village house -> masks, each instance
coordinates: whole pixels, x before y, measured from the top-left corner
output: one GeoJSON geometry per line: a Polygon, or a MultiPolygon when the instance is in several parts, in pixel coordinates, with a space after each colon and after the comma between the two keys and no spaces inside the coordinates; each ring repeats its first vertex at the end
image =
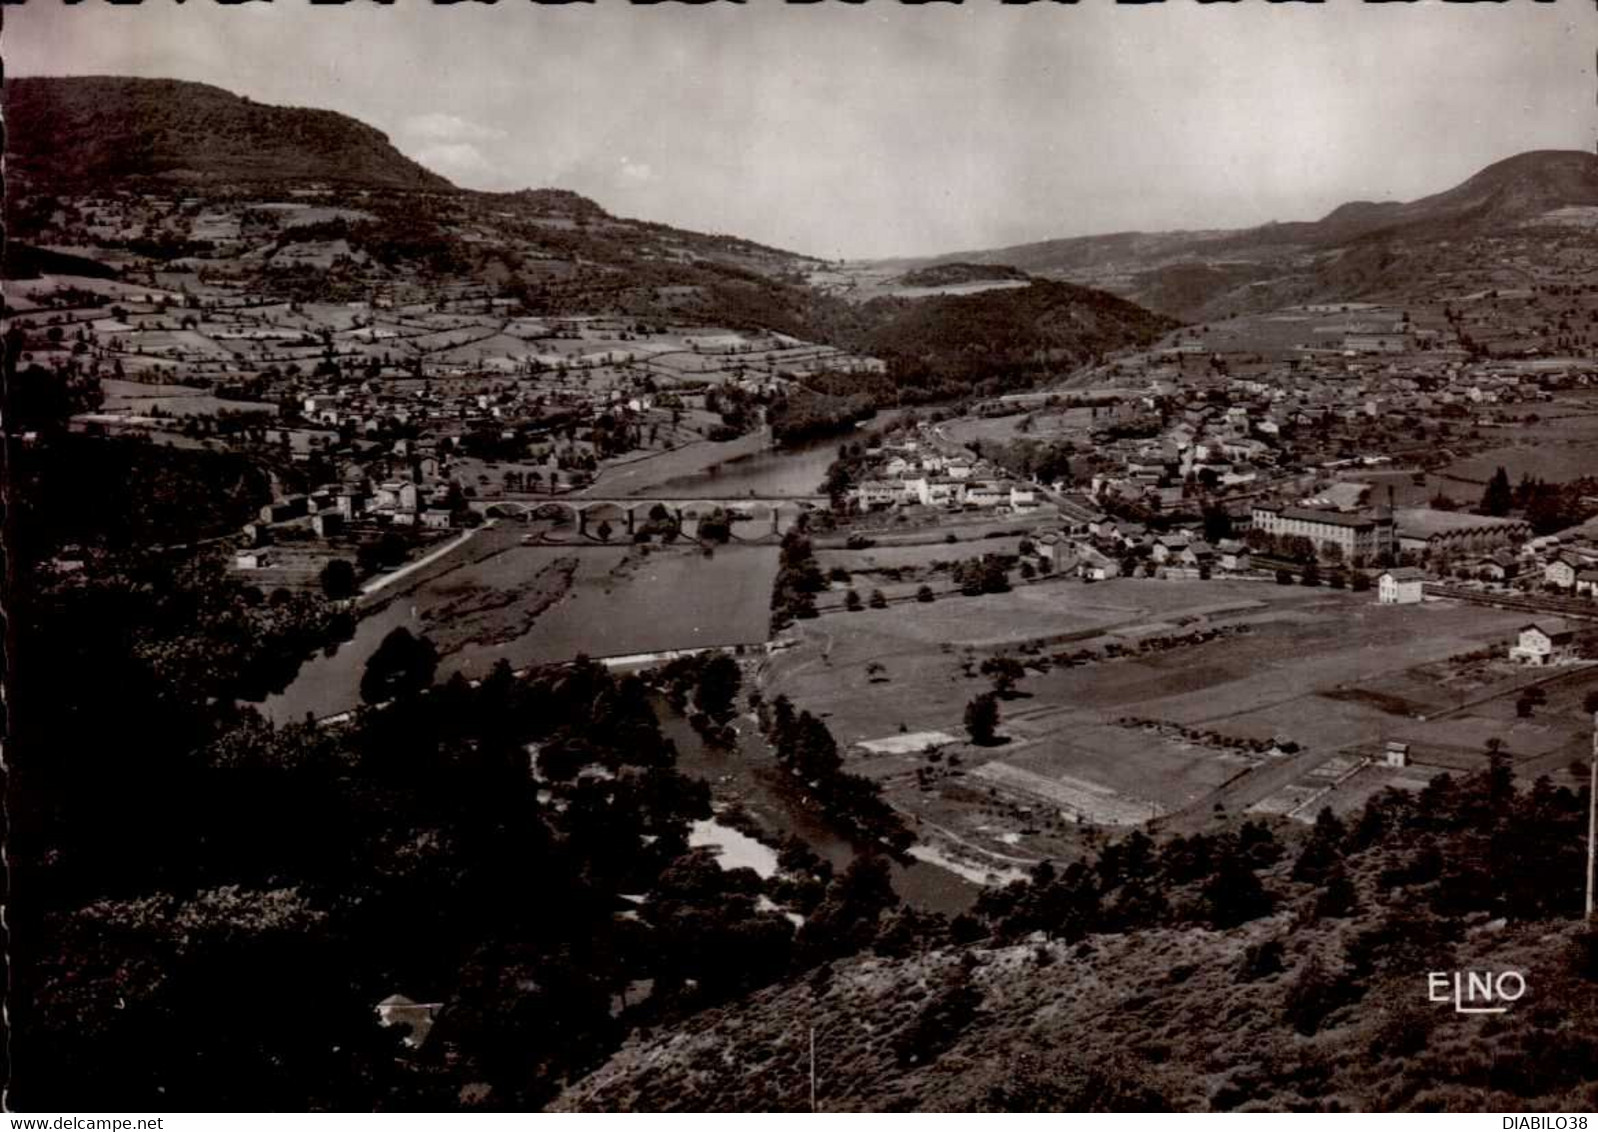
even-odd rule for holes
{"type": "Polygon", "coordinates": [[[1251,558],[1246,544],[1236,539],[1224,539],[1217,545],[1218,561],[1221,569],[1231,572],[1247,571],[1251,566],[1251,558]]]}
{"type": "Polygon", "coordinates": [[[1385,571],[1378,577],[1377,600],[1379,604],[1414,604],[1423,601],[1425,572],[1415,568],[1405,567],[1385,571]]]}
{"type": "Polygon", "coordinates": [[[1544,568],[1544,584],[1563,590],[1570,590],[1574,588],[1578,572],[1581,568],[1579,561],[1574,555],[1566,553],[1553,558],[1544,568]]]}
{"type": "Polygon", "coordinates": [[[1174,558],[1179,558],[1188,548],[1190,540],[1186,532],[1173,532],[1156,536],[1152,543],[1151,555],[1156,562],[1164,563],[1174,558]]]}
{"type": "Polygon", "coordinates": [[[1201,569],[1213,566],[1217,559],[1217,551],[1204,540],[1194,540],[1183,549],[1178,558],[1182,565],[1201,569]]]}
{"type": "Polygon", "coordinates": [[[977,481],[964,484],[964,501],[965,505],[984,508],[997,506],[1005,501],[1006,493],[998,486],[989,482],[977,481]]]}
{"type": "Polygon", "coordinates": [[[1517,644],[1510,647],[1508,654],[1510,660],[1530,665],[1539,666],[1559,663],[1575,658],[1576,630],[1570,621],[1552,618],[1524,626],[1520,631],[1517,644]]]}
{"type": "Polygon", "coordinates": [[[863,480],[855,489],[855,497],[861,508],[867,510],[894,506],[904,500],[906,494],[904,485],[900,481],[879,479],[863,480]]]}
{"type": "Polygon", "coordinates": [[[1064,575],[1075,575],[1087,581],[1103,581],[1119,572],[1118,565],[1110,558],[1092,547],[1061,540],[1054,548],[1055,572],[1064,575]]]}

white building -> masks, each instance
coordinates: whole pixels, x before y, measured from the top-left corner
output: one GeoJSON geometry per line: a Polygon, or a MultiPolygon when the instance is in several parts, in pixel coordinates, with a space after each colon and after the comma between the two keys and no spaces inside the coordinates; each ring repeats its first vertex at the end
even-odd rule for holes
{"type": "Polygon", "coordinates": [[[1561,619],[1548,619],[1541,622],[1530,624],[1521,629],[1517,644],[1511,647],[1508,654],[1510,659],[1522,663],[1538,666],[1557,663],[1574,658],[1575,630],[1570,623],[1561,619]]]}
{"type": "Polygon", "coordinates": [[[1399,568],[1383,572],[1378,578],[1377,599],[1379,604],[1413,604],[1423,601],[1424,572],[1414,568],[1399,568]]]}

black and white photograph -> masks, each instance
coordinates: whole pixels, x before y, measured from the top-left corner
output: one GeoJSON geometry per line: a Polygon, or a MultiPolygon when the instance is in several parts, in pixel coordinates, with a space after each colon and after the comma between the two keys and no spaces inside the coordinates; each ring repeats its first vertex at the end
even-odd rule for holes
{"type": "Polygon", "coordinates": [[[564,1113],[1509,1113],[1491,1127],[1582,1132],[1598,1095],[1598,9],[1586,1],[713,0],[709,2],[28,0],[3,6],[4,221],[0,479],[4,1025],[0,1101],[12,1129],[201,1132],[180,1114],[564,1113]]]}

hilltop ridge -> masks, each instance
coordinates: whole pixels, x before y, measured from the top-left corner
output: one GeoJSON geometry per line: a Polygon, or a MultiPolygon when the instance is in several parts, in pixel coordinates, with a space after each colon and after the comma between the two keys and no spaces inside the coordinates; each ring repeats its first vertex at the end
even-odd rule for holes
{"type": "Polygon", "coordinates": [[[393,189],[452,191],[450,181],[399,153],[380,130],[335,111],[265,105],[208,84],[177,80],[95,76],[8,78],[4,84],[10,172],[28,187],[46,191],[107,181],[152,180],[176,183],[310,181],[393,189]]]}
{"type": "Polygon", "coordinates": [[[1403,298],[1405,291],[1428,283],[1481,254],[1466,244],[1499,238],[1533,242],[1557,238],[1583,222],[1572,214],[1598,207],[1598,155],[1576,150],[1536,150],[1515,155],[1491,164],[1451,188],[1407,202],[1360,200],[1343,203],[1315,221],[1274,222],[1245,229],[1117,233],[1066,238],[893,262],[895,269],[924,270],[952,263],[1013,265],[1032,274],[1106,288],[1159,312],[1192,321],[1298,303],[1373,297],[1403,298]]]}

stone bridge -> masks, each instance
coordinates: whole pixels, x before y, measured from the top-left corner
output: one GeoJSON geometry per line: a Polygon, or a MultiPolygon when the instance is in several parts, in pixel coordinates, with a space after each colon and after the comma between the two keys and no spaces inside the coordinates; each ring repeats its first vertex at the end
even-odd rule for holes
{"type": "Polygon", "coordinates": [[[796,524],[803,513],[828,506],[826,496],[754,498],[696,498],[567,496],[563,497],[482,500],[471,503],[472,508],[485,516],[546,524],[538,533],[545,542],[564,542],[582,539],[597,541],[632,541],[637,532],[652,525],[673,527],[685,538],[698,538],[700,522],[718,514],[728,519],[731,539],[744,542],[775,541],[796,524]]]}

